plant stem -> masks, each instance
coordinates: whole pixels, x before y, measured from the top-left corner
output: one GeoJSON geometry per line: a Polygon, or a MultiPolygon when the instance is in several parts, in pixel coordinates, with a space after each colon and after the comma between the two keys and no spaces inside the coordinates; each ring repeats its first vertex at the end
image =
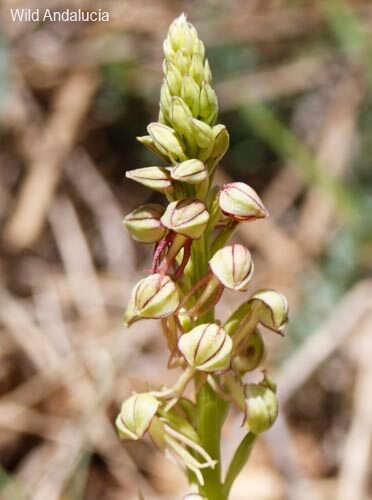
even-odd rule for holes
{"type": "Polygon", "coordinates": [[[219,461],[214,469],[209,468],[203,470],[204,486],[200,486],[200,492],[209,500],[224,500],[227,498],[223,490],[223,486],[221,482],[221,460],[220,451],[221,429],[227,413],[228,404],[219,397],[213,390],[207,382],[201,389],[197,397],[198,419],[198,433],[202,446],[212,459],[219,461]]]}
{"type": "MultiPolygon", "coordinates": [[[[218,462],[214,469],[208,468],[202,471],[205,484],[200,487],[200,493],[204,495],[208,500],[225,500],[226,497],[223,492],[223,486],[221,480],[221,462],[220,451],[221,429],[227,413],[228,404],[215,393],[208,383],[205,383],[198,392],[196,400],[197,412],[197,428],[201,445],[210,456],[210,457],[218,462]]],[[[204,276],[208,271],[208,260],[210,251],[209,238],[204,235],[193,243],[193,249],[192,254],[194,274],[193,279],[194,284],[204,276]]],[[[198,319],[197,324],[214,321],[214,310],[212,310],[198,319]]],[[[195,385],[197,386],[199,382],[199,377],[195,377],[195,385]]]]}

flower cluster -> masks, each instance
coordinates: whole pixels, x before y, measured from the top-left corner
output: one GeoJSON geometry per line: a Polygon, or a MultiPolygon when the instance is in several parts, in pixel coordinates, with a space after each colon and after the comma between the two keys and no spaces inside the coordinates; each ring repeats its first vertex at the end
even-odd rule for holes
{"type": "Polygon", "coordinates": [[[165,162],[165,166],[152,166],[127,172],[127,177],[165,195],[167,206],[155,204],[142,205],[124,218],[124,224],[135,240],[154,246],[150,274],[138,282],[132,291],[125,314],[126,326],[143,319],[159,319],[169,352],[169,368],[178,367],[184,370],[173,388],[155,388],[151,392],[134,395],[124,402],[117,420],[117,428],[121,438],[136,440],[148,434],[161,451],[167,450],[179,465],[191,472],[195,482],[204,485],[203,469],[215,467],[216,461],[203,447],[198,432],[198,402],[185,397],[184,392],[189,383],[194,379],[196,395],[206,383],[220,397],[231,402],[244,413],[244,424],[252,434],[260,434],[271,426],[278,414],[274,383],[265,374],[263,381],[257,384],[244,384],[242,377],[262,365],[266,351],[261,326],[282,334],[289,313],[285,296],[273,290],[260,290],[251,295],[223,324],[214,318],[214,309],[225,289],[247,292],[255,269],[249,249],[239,244],[228,244],[237,224],[265,218],[268,213],[257,193],[244,182],[231,182],[220,189],[212,186],[215,167],[229,148],[229,136],[225,126],[216,123],[219,102],[211,85],[212,76],[203,45],[194,27],[182,15],[171,24],[164,46],[164,80],[161,88],[159,120],[147,126],[148,134],[137,139],[165,162]]]}

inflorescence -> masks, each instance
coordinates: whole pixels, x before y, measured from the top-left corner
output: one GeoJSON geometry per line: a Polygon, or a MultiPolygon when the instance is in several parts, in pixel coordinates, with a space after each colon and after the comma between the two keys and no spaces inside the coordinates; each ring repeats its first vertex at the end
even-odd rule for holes
{"type": "Polygon", "coordinates": [[[212,87],[212,75],[202,42],[193,26],[182,15],[171,24],[164,45],[164,78],[160,95],[160,110],[157,122],[148,125],[148,134],[137,139],[162,159],[167,166],[152,166],[128,171],[127,177],[165,195],[167,206],[152,203],[140,206],[124,218],[124,224],[136,241],[154,246],[150,274],[139,281],[132,291],[125,315],[126,326],[143,319],[159,319],[169,353],[169,368],[180,367],[183,371],[176,384],[169,388],[163,387],[133,395],[123,403],[116,425],[121,438],[137,440],[148,434],[159,449],[168,453],[193,478],[192,482],[204,485],[203,468],[215,468],[216,462],[202,446],[197,430],[197,402],[183,395],[191,380],[195,382],[195,395],[205,383],[220,397],[232,404],[244,414],[244,426],[253,434],[260,434],[269,428],[276,419],[278,409],[275,385],[265,372],[261,383],[245,384],[242,377],[262,365],[266,352],[261,325],[282,335],[288,316],[288,303],[281,293],[267,289],[256,291],[223,324],[214,318],[214,309],[225,289],[246,293],[252,280],[254,265],[249,250],[243,245],[229,242],[238,224],[265,218],[268,213],[257,193],[244,182],[231,182],[220,189],[212,186],[215,168],[229,147],[229,136],[225,126],[216,123],[218,112],[217,96],[212,87]]]}

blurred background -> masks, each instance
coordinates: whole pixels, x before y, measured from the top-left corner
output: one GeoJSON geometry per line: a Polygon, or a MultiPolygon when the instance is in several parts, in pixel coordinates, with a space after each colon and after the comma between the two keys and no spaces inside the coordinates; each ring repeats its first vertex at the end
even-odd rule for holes
{"type": "MultiPolygon", "coordinates": [[[[155,164],[158,160],[134,140],[157,115],[162,59],[161,44],[171,20],[185,10],[205,42],[220,103],[220,122],[228,126],[232,145],[217,173],[219,185],[234,178],[249,183],[260,193],[271,214],[268,220],[242,225],[235,238],[252,249],[256,268],[252,289],[274,287],[288,295],[291,322],[285,339],[266,333],[270,354],[266,364],[280,386],[281,414],[274,428],[261,439],[232,491],[232,500],[362,500],[372,498],[372,401],[372,49],[372,4],[367,0],[213,0],[180,2],[168,0],[2,0],[0,7],[0,274],[0,499],[24,500],[137,499],[140,490],[147,500],[179,500],[187,490],[182,473],[147,442],[121,443],[112,426],[121,401],[135,390],[146,390],[146,379],[159,386],[177,375],[167,371],[165,345],[155,322],[139,322],[126,332],[121,320],[131,288],[150,261],[151,248],[133,244],[121,224],[123,216],[141,203],[161,200],[150,191],[124,179],[125,170],[155,164]],[[103,8],[111,13],[110,23],[14,23],[10,17],[10,8],[103,8]]],[[[240,422],[233,412],[226,426],[224,460],[228,460],[241,435],[240,422]]],[[[219,313],[225,317],[243,297],[225,294],[219,313]]]]}

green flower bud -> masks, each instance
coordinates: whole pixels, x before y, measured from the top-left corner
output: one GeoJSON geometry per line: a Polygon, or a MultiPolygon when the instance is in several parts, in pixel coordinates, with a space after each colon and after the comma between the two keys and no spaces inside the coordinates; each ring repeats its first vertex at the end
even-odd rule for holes
{"type": "Polygon", "coordinates": [[[164,81],[161,87],[160,96],[160,106],[164,116],[169,118],[172,102],[172,97],[170,93],[168,85],[166,81],[164,81]]]}
{"type": "Polygon", "coordinates": [[[188,238],[197,239],[202,235],[207,225],[209,218],[209,214],[204,203],[202,201],[195,199],[185,199],[170,203],[161,219],[162,224],[167,228],[188,238]]]}
{"type": "Polygon", "coordinates": [[[207,82],[203,82],[202,87],[200,93],[200,108],[199,113],[203,120],[204,121],[209,124],[213,124],[217,116],[218,112],[218,102],[217,97],[215,92],[207,82]]]}
{"type": "Polygon", "coordinates": [[[196,83],[190,76],[186,75],[183,79],[181,90],[181,96],[184,101],[190,109],[193,116],[197,117],[199,113],[199,109],[200,91],[199,87],[196,83]]]}
{"type": "Polygon", "coordinates": [[[246,414],[244,423],[252,433],[258,435],[264,432],[270,428],[276,420],[278,413],[278,403],[276,395],[273,390],[268,387],[264,382],[259,384],[249,384],[245,387],[246,405],[246,414]]]}
{"type": "Polygon", "coordinates": [[[190,53],[192,53],[195,41],[199,39],[195,27],[188,23],[185,14],[181,14],[178,18],[173,21],[169,28],[167,38],[169,41],[169,43],[173,50],[175,52],[182,48],[186,50],[190,53]]]}
{"type": "Polygon", "coordinates": [[[257,329],[250,337],[249,342],[244,349],[238,356],[234,358],[233,363],[233,368],[241,375],[256,369],[261,365],[264,360],[266,356],[266,348],[261,334],[257,329]]]}
{"type": "Polygon", "coordinates": [[[214,126],[212,130],[214,139],[213,148],[211,153],[211,157],[215,159],[219,159],[223,157],[229,147],[229,135],[225,126],[220,124],[214,126]]]}
{"type": "Polygon", "coordinates": [[[198,54],[194,54],[192,58],[192,59],[189,71],[190,76],[191,76],[198,85],[201,85],[201,83],[204,79],[204,72],[203,59],[198,54]]]}
{"type": "Polygon", "coordinates": [[[232,218],[237,221],[250,221],[266,217],[268,213],[257,193],[247,184],[240,182],[233,182],[224,185],[220,193],[219,200],[220,208],[225,215],[232,218]]]}
{"type": "Polygon", "coordinates": [[[177,53],[175,59],[175,65],[181,74],[182,75],[184,75],[188,73],[190,66],[191,62],[191,58],[189,53],[184,49],[180,49],[177,53]]]}
{"type": "Polygon", "coordinates": [[[154,190],[158,191],[163,192],[167,191],[172,188],[172,185],[170,173],[167,169],[162,167],[153,166],[137,169],[131,170],[126,172],[126,177],[154,190]]]}
{"type": "Polygon", "coordinates": [[[179,291],[176,285],[169,276],[163,276],[159,273],[155,273],[139,281],[132,291],[124,317],[124,320],[127,326],[142,318],[147,319],[159,319],[164,318],[174,313],[178,308],[180,301],[179,291]]]}
{"type": "Polygon", "coordinates": [[[160,405],[159,401],[149,394],[144,393],[133,395],[122,404],[121,410],[116,420],[116,425],[120,438],[125,439],[137,440],[143,437],[149,429],[158,409],[160,405]]]}
{"type": "Polygon", "coordinates": [[[204,79],[207,83],[211,84],[212,82],[212,75],[208,60],[209,59],[206,59],[204,65],[204,79]]]}
{"type": "Polygon", "coordinates": [[[147,127],[148,131],[154,142],[155,147],[163,154],[169,157],[173,160],[177,161],[183,161],[187,159],[184,152],[182,143],[172,128],[160,123],[152,123],[147,127]]]}
{"type": "Polygon", "coordinates": [[[138,142],[142,144],[148,149],[156,154],[165,161],[169,161],[168,155],[165,154],[158,149],[155,144],[151,136],[149,135],[145,135],[147,136],[141,136],[136,138],[138,142]]]}
{"type": "Polygon", "coordinates": [[[184,162],[178,164],[171,169],[171,175],[172,179],[190,184],[198,184],[207,179],[208,177],[208,172],[203,162],[199,160],[195,159],[191,159],[184,162]]]}
{"type": "Polygon", "coordinates": [[[192,115],[190,110],[183,100],[179,97],[173,97],[170,115],[170,121],[176,131],[182,134],[188,138],[192,139],[193,131],[191,125],[189,121],[192,115]]]}
{"type": "Polygon", "coordinates": [[[171,61],[173,61],[175,57],[176,51],[174,51],[171,44],[169,39],[167,38],[166,38],[163,43],[163,50],[166,60],[171,61]]]}
{"type": "Polygon", "coordinates": [[[180,93],[182,82],[182,75],[181,73],[176,66],[172,62],[168,62],[165,67],[166,68],[165,75],[168,87],[171,94],[172,95],[179,95],[180,93]]]}
{"type": "Polygon", "coordinates": [[[254,314],[262,325],[278,333],[282,334],[288,321],[288,303],[286,297],[282,294],[274,290],[265,289],[256,292],[249,301],[254,306],[254,314]]]}
{"type": "Polygon", "coordinates": [[[147,204],[139,207],[126,216],[123,222],[128,231],[129,231],[135,240],[144,243],[154,243],[165,237],[166,230],[161,224],[160,219],[164,212],[164,207],[157,204],[147,204]]]}
{"type": "Polygon", "coordinates": [[[215,277],[227,288],[238,291],[245,291],[248,287],[254,271],[254,267],[251,255],[247,248],[240,244],[235,244],[230,246],[226,246],[217,251],[209,261],[209,265],[215,277]]]}
{"type": "Polygon", "coordinates": [[[206,148],[213,144],[213,135],[212,128],[207,124],[201,121],[194,118],[190,118],[189,121],[191,124],[194,139],[199,148],[206,148]]]}
{"type": "Polygon", "coordinates": [[[194,328],[188,333],[181,335],[178,344],[178,348],[190,366],[200,371],[211,373],[222,372],[230,368],[230,358],[233,344],[231,339],[221,327],[216,324],[211,323],[200,325],[194,328]]]}
{"type": "Polygon", "coordinates": [[[205,54],[205,48],[203,42],[199,39],[198,39],[194,41],[193,52],[193,54],[197,54],[202,60],[204,60],[205,54]]]}

